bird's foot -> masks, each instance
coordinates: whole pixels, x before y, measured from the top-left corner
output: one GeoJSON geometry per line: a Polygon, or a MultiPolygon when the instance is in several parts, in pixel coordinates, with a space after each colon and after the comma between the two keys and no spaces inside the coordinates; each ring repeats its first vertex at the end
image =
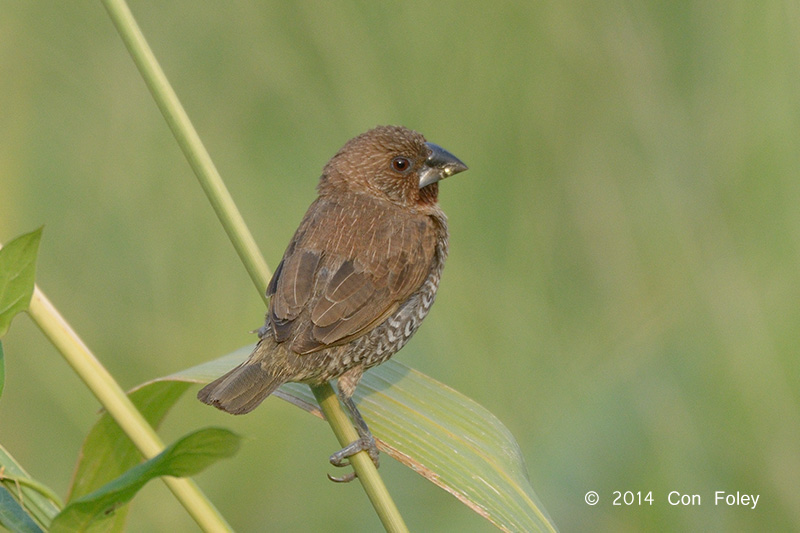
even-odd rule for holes
{"type": "MultiPolygon", "coordinates": [[[[379,467],[379,452],[374,437],[368,433],[363,435],[358,439],[330,456],[330,463],[336,467],[344,467],[351,464],[349,458],[354,455],[362,451],[367,451],[376,468],[379,467]]],[[[339,477],[328,474],[328,478],[332,481],[339,483],[345,483],[354,480],[357,476],[356,472],[352,472],[339,477]]]]}

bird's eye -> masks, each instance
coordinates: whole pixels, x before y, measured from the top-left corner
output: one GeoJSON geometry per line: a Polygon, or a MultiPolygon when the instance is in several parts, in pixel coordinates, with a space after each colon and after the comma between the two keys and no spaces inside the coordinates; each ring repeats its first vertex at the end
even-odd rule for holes
{"type": "Polygon", "coordinates": [[[411,167],[411,163],[409,159],[404,157],[397,157],[393,159],[391,164],[393,169],[394,170],[400,173],[404,173],[408,171],[411,167]]]}

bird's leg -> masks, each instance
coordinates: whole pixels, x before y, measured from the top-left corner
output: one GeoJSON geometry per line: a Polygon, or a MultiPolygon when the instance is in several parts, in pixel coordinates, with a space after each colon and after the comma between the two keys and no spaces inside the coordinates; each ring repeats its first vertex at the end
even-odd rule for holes
{"type": "Polygon", "coordinates": [[[360,438],[335,454],[335,456],[340,454],[343,459],[361,451],[368,451],[371,458],[377,467],[379,464],[379,452],[376,445],[375,440],[362,416],[351,399],[350,397],[341,399],[350,413],[360,438]],[[351,453],[340,453],[346,450],[351,453]],[[350,452],[351,448],[354,451],[350,452]]]}
{"type": "MultiPolygon", "coordinates": [[[[377,469],[379,465],[379,452],[377,448],[375,440],[362,416],[356,407],[351,397],[340,390],[339,395],[342,404],[346,407],[350,414],[359,435],[359,439],[349,444],[342,449],[331,455],[330,460],[331,464],[337,467],[349,466],[350,462],[348,458],[362,451],[367,451],[377,469]]],[[[336,482],[350,482],[358,476],[353,472],[340,477],[336,477],[328,475],[329,479],[336,482]]]]}

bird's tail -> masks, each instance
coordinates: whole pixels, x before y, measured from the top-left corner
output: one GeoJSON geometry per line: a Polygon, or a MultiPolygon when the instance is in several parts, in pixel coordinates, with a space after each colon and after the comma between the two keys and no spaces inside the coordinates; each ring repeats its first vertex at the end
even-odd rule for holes
{"type": "Polygon", "coordinates": [[[253,410],[267,397],[287,380],[271,374],[263,368],[260,361],[248,360],[221,377],[210,383],[200,390],[197,396],[200,401],[232,414],[244,414],[253,410]]]}

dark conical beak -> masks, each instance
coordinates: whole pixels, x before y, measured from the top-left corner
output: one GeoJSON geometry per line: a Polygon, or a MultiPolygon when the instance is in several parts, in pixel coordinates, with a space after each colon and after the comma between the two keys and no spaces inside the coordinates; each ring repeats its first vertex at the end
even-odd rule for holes
{"type": "Polygon", "coordinates": [[[439,146],[433,143],[428,142],[424,144],[431,150],[420,173],[419,189],[468,169],[466,165],[451,153],[439,146]]]}

